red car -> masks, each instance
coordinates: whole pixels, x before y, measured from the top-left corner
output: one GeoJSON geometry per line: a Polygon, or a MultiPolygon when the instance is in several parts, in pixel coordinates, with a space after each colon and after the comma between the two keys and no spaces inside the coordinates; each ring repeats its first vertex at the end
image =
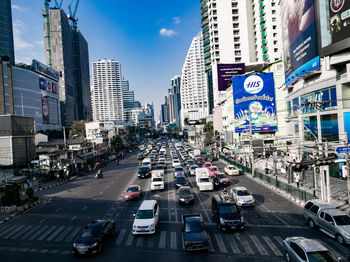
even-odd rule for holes
{"type": "Polygon", "coordinates": [[[216,166],[212,166],[208,168],[209,172],[210,172],[210,176],[214,177],[217,173],[220,173],[220,171],[216,166]]]}
{"type": "Polygon", "coordinates": [[[133,185],[129,186],[126,192],[125,196],[125,200],[139,200],[141,199],[142,191],[140,186],[138,185],[133,185]]]}
{"type": "Polygon", "coordinates": [[[223,173],[219,172],[215,174],[215,175],[218,180],[220,185],[226,186],[230,184],[230,179],[223,173]]]}
{"type": "Polygon", "coordinates": [[[210,164],[212,163],[207,162],[203,164],[202,167],[209,169],[209,167],[213,166],[210,164]]]}

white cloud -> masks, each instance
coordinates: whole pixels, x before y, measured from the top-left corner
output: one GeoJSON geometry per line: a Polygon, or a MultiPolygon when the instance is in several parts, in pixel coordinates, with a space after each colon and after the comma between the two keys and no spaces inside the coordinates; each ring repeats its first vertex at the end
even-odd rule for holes
{"type": "Polygon", "coordinates": [[[162,28],[159,33],[163,36],[165,36],[169,37],[175,35],[177,35],[177,32],[173,31],[175,30],[170,29],[162,28]]]}
{"type": "Polygon", "coordinates": [[[24,23],[20,20],[16,20],[13,24],[13,29],[14,41],[15,51],[18,50],[29,49],[34,47],[35,46],[31,43],[24,40],[22,36],[23,34],[24,27],[24,23]]]}
{"type": "Polygon", "coordinates": [[[174,23],[175,25],[176,23],[176,25],[181,23],[181,18],[179,17],[174,17],[172,18],[174,23]]]}
{"type": "Polygon", "coordinates": [[[12,9],[22,10],[22,8],[20,6],[16,5],[11,5],[12,9]]]}

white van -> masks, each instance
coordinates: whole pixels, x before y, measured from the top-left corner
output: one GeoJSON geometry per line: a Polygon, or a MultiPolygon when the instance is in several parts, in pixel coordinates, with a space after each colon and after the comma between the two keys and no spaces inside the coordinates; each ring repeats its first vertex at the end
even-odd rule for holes
{"type": "Polygon", "coordinates": [[[148,158],[143,159],[142,164],[142,166],[146,166],[150,168],[148,169],[151,169],[152,163],[151,159],[147,157],[148,158]]]}
{"type": "Polygon", "coordinates": [[[200,191],[212,191],[213,189],[213,184],[210,178],[210,174],[208,169],[204,168],[197,168],[196,171],[196,183],[199,190],[200,191]]]}
{"type": "Polygon", "coordinates": [[[133,233],[134,235],[143,234],[154,234],[159,221],[159,206],[156,200],[144,200],[140,206],[136,214],[135,213],[135,218],[133,224],[133,233]]]}

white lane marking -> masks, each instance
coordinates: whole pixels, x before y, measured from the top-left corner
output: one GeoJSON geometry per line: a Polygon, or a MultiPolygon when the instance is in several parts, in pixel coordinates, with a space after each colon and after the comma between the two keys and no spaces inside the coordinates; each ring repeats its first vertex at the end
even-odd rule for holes
{"type": "Polygon", "coordinates": [[[272,214],[274,213],[270,210],[264,205],[259,201],[255,200],[258,204],[259,202],[259,207],[261,206],[263,208],[274,217],[276,218],[282,223],[287,226],[291,226],[290,225],[278,216],[274,214],[272,214]]]}
{"type": "Polygon", "coordinates": [[[84,206],[82,210],[84,210],[84,212],[87,208],[87,206],[84,206]]]}
{"type": "Polygon", "coordinates": [[[57,226],[51,226],[50,229],[49,229],[44,233],[36,240],[41,241],[44,239],[46,238],[44,237],[47,237],[50,233],[54,231],[57,226]]]}
{"type": "Polygon", "coordinates": [[[158,247],[161,248],[165,248],[166,240],[166,231],[161,231],[159,243],[158,247]]]}
{"type": "Polygon", "coordinates": [[[29,240],[33,240],[40,236],[49,226],[45,226],[41,228],[28,239],[29,240]]]}
{"type": "Polygon", "coordinates": [[[269,255],[269,254],[263,246],[259,239],[258,240],[257,236],[253,235],[250,235],[251,240],[252,240],[251,244],[255,244],[255,245],[257,248],[260,254],[265,255],[269,255]]]}
{"type": "Polygon", "coordinates": [[[50,254],[55,254],[59,253],[59,250],[52,250],[51,249],[50,254]]]}
{"type": "Polygon", "coordinates": [[[153,248],[155,244],[155,236],[150,236],[147,242],[148,242],[147,247],[149,248],[153,248]]]}
{"type": "Polygon", "coordinates": [[[241,252],[239,248],[236,240],[233,236],[234,235],[228,235],[229,240],[228,243],[229,243],[231,248],[233,252],[233,253],[238,254],[242,253],[241,252]]]}
{"type": "Polygon", "coordinates": [[[22,230],[20,231],[16,234],[11,237],[11,239],[17,239],[17,238],[25,233],[30,230],[33,226],[28,226],[26,227],[22,230]]]}
{"type": "Polygon", "coordinates": [[[171,232],[171,237],[170,241],[171,239],[170,248],[173,249],[177,249],[176,233],[177,232],[171,232]]]}
{"type": "Polygon", "coordinates": [[[277,241],[281,248],[283,248],[283,239],[279,236],[274,236],[275,240],[277,241]]]}
{"type": "Polygon", "coordinates": [[[143,246],[144,238],[145,237],[138,237],[136,245],[138,247],[142,247],[143,246]]]}
{"type": "Polygon", "coordinates": [[[209,250],[210,252],[214,252],[214,250],[212,238],[210,234],[209,235],[209,250]]]}
{"type": "Polygon", "coordinates": [[[71,251],[65,250],[66,251],[61,251],[60,255],[61,254],[67,255],[71,253],[71,251]]]}
{"type": "Polygon", "coordinates": [[[61,208],[58,208],[54,211],[57,212],[61,210],[61,208]]]}
{"type": "Polygon", "coordinates": [[[44,223],[42,222],[46,221],[46,218],[45,218],[41,220],[40,220],[39,224],[44,223]]]}
{"type": "Polygon", "coordinates": [[[223,253],[227,253],[227,250],[224,243],[222,236],[218,234],[215,234],[215,238],[218,244],[220,252],[223,253]]]}
{"type": "Polygon", "coordinates": [[[273,252],[276,256],[283,256],[282,253],[276,246],[268,236],[262,236],[262,237],[269,247],[273,252]]]}
{"type": "Polygon", "coordinates": [[[11,226],[3,231],[1,232],[0,233],[0,237],[1,237],[7,233],[10,232],[18,226],[16,225],[12,225],[14,226],[11,226]]]}
{"type": "Polygon", "coordinates": [[[50,250],[46,249],[43,249],[38,252],[40,253],[46,253],[50,250]]]}
{"type": "Polygon", "coordinates": [[[73,240],[77,234],[81,231],[82,227],[78,226],[74,231],[70,233],[70,234],[65,241],[65,242],[69,242],[73,240]]]}
{"type": "Polygon", "coordinates": [[[124,238],[126,231],[126,229],[124,228],[122,229],[121,230],[115,243],[115,245],[121,245],[122,242],[124,238]]]}
{"type": "Polygon", "coordinates": [[[125,245],[127,246],[131,246],[131,245],[133,241],[134,236],[133,235],[132,231],[130,231],[128,238],[125,245]]]}
{"type": "Polygon", "coordinates": [[[23,235],[22,236],[20,239],[23,240],[25,239],[33,233],[37,231],[40,227],[41,226],[35,226],[35,227],[30,230],[30,231],[23,235]]]}
{"type": "Polygon", "coordinates": [[[28,250],[28,252],[35,253],[39,251],[39,249],[31,248],[33,249],[28,250]]]}
{"type": "Polygon", "coordinates": [[[62,241],[65,237],[72,229],[74,227],[70,226],[66,228],[63,232],[55,241],[58,242],[62,241]]]}
{"type": "Polygon", "coordinates": [[[245,251],[245,253],[250,254],[255,254],[255,253],[251,247],[251,243],[245,238],[246,237],[241,235],[235,234],[235,238],[241,243],[243,248],[245,251]]]}
{"type": "Polygon", "coordinates": [[[8,234],[7,235],[3,237],[3,239],[7,239],[9,238],[18,232],[22,230],[25,226],[26,225],[22,225],[16,228],[8,234]]]}
{"type": "Polygon", "coordinates": [[[71,221],[75,220],[77,217],[75,216],[71,218],[71,221]]]}
{"type": "Polygon", "coordinates": [[[51,241],[66,227],[64,226],[60,226],[56,231],[52,233],[52,234],[47,240],[47,241],[51,241]]]}

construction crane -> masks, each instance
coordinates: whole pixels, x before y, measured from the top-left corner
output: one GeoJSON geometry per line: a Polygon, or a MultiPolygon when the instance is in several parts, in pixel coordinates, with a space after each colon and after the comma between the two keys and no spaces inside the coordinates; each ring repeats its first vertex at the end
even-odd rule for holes
{"type": "Polygon", "coordinates": [[[63,1],[64,0],[61,0],[58,4],[58,2],[59,1],[55,0],[55,8],[60,9],[61,9],[63,1]]]}
{"type": "Polygon", "coordinates": [[[46,21],[46,30],[47,36],[46,34],[47,41],[47,45],[48,59],[48,63],[51,68],[52,66],[52,60],[51,47],[50,30],[50,26],[49,9],[49,2],[50,4],[51,0],[44,0],[44,4],[45,8],[42,13],[46,21]]]}
{"type": "Polygon", "coordinates": [[[71,7],[74,2],[74,0],[72,0],[71,4],[68,6],[69,12],[68,18],[72,21],[74,31],[75,30],[77,29],[77,23],[78,19],[76,17],[77,8],[79,3],[79,0],[76,0],[73,12],[71,7]]]}

